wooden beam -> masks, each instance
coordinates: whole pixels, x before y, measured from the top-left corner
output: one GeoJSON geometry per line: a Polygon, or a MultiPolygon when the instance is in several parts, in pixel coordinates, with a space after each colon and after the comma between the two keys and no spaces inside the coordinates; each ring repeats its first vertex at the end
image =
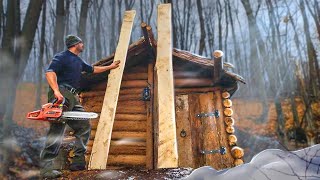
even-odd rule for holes
{"type": "Polygon", "coordinates": [[[150,89],[151,97],[149,101],[146,101],[147,115],[146,126],[142,126],[144,127],[148,127],[146,129],[147,133],[146,144],[147,145],[146,150],[146,168],[149,169],[154,169],[153,154],[154,137],[153,117],[153,100],[154,94],[153,90],[154,76],[154,64],[152,63],[151,62],[148,66],[148,85],[149,83],[151,87],[149,87],[150,89]]]}
{"type": "Polygon", "coordinates": [[[158,97],[157,101],[158,119],[159,123],[158,128],[159,128],[158,137],[158,155],[157,168],[170,168],[178,166],[178,156],[176,134],[175,110],[174,101],[173,69],[172,62],[172,49],[171,26],[171,4],[162,4],[158,6],[158,37],[157,56],[155,70],[156,68],[156,74],[158,84],[157,87],[158,97]]]}
{"type": "Polygon", "coordinates": [[[142,30],[145,40],[145,41],[149,48],[151,52],[152,57],[153,59],[156,55],[156,49],[155,51],[156,45],[156,40],[155,42],[154,37],[152,32],[152,28],[149,26],[147,26],[147,24],[143,22],[142,24],[141,22],[141,26],[142,30]]]}
{"type": "Polygon", "coordinates": [[[120,33],[119,40],[114,59],[121,61],[120,66],[118,68],[111,70],[111,71],[108,77],[108,82],[101,112],[100,118],[95,136],[95,138],[88,167],[90,169],[105,169],[106,167],[109,151],[112,131],[115,115],[118,99],[122,77],[125,65],[128,48],[133,24],[134,17],[136,12],[133,10],[131,11],[126,11],[124,15],[123,21],[120,33]]]}
{"type": "Polygon", "coordinates": [[[223,59],[222,61],[223,52],[219,50],[217,50],[213,52],[214,64],[214,78],[213,76],[214,83],[218,83],[220,81],[223,71],[223,59]]]}

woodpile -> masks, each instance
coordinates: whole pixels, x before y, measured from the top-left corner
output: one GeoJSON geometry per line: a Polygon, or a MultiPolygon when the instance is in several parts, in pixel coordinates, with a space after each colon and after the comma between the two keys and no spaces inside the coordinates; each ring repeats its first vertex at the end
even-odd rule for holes
{"type": "Polygon", "coordinates": [[[223,92],[222,94],[224,109],[224,115],[226,116],[224,119],[224,120],[226,127],[226,132],[229,134],[228,137],[229,146],[231,147],[231,153],[234,159],[234,160],[233,164],[236,166],[240,165],[244,163],[242,159],[244,155],[244,153],[243,149],[237,146],[237,138],[234,134],[235,131],[234,126],[234,118],[230,117],[233,115],[233,110],[231,109],[232,105],[232,101],[228,98],[230,98],[230,94],[227,92],[223,92]]]}

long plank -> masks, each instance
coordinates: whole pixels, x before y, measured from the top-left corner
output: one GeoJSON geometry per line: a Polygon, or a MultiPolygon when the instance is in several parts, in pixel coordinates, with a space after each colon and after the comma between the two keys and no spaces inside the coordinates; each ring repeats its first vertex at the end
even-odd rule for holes
{"type": "Polygon", "coordinates": [[[162,4],[158,6],[158,39],[157,54],[156,63],[157,83],[158,81],[157,90],[158,94],[157,99],[157,105],[159,126],[158,145],[158,155],[157,168],[169,168],[178,166],[178,156],[176,134],[175,110],[174,101],[173,71],[172,62],[172,49],[171,26],[171,4],[162,4]]]}
{"type": "Polygon", "coordinates": [[[120,33],[118,45],[116,49],[114,60],[121,60],[120,66],[118,68],[111,70],[111,71],[108,77],[108,81],[105,95],[96,134],[88,167],[90,169],[105,169],[106,167],[109,151],[112,131],[118,99],[122,77],[125,65],[128,48],[134,19],[136,13],[133,9],[132,11],[126,11],[124,15],[123,21],[120,33]]]}

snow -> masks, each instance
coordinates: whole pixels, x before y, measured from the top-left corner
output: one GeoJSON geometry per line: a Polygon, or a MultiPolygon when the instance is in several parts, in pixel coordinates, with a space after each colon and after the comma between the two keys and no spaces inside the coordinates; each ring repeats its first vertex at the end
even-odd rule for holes
{"type": "Polygon", "coordinates": [[[320,180],[320,144],[300,150],[296,151],[284,151],[277,149],[269,149],[265,150],[253,157],[251,162],[232,168],[218,171],[209,166],[205,166],[194,170],[189,176],[184,179],[189,180],[232,180],[236,179],[240,180],[245,179],[268,180],[299,180],[303,179],[312,180],[320,180]]]}

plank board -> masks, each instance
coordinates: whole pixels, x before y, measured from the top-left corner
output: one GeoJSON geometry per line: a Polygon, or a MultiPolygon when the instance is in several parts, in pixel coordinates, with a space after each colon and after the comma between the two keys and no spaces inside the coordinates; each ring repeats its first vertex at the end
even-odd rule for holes
{"type": "Polygon", "coordinates": [[[191,155],[193,154],[192,149],[192,142],[191,125],[190,123],[189,112],[188,95],[178,95],[180,96],[176,96],[176,111],[177,131],[178,148],[179,158],[179,167],[195,167],[194,162],[194,157],[191,155]],[[185,132],[185,136],[183,136],[183,132],[185,132]]]}
{"type": "Polygon", "coordinates": [[[106,167],[109,151],[112,131],[118,99],[120,88],[122,78],[125,65],[128,48],[132,30],[133,22],[136,13],[133,9],[132,11],[126,11],[124,15],[123,21],[120,33],[118,45],[116,49],[114,60],[120,60],[121,62],[118,68],[111,70],[111,71],[108,77],[108,81],[105,95],[101,112],[100,118],[95,136],[96,136],[93,145],[90,159],[88,169],[105,169],[106,167]]]}
{"type": "Polygon", "coordinates": [[[158,96],[157,97],[157,105],[159,125],[158,144],[158,155],[157,168],[172,168],[178,166],[178,156],[176,134],[175,110],[174,101],[173,71],[172,62],[172,57],[171,18],[171,4],[162,4],[158,6],[158,43],[157,50],[156,67],[155,65],[157,76],[156,74],[158,84],[157,87],[158,96]]]}

